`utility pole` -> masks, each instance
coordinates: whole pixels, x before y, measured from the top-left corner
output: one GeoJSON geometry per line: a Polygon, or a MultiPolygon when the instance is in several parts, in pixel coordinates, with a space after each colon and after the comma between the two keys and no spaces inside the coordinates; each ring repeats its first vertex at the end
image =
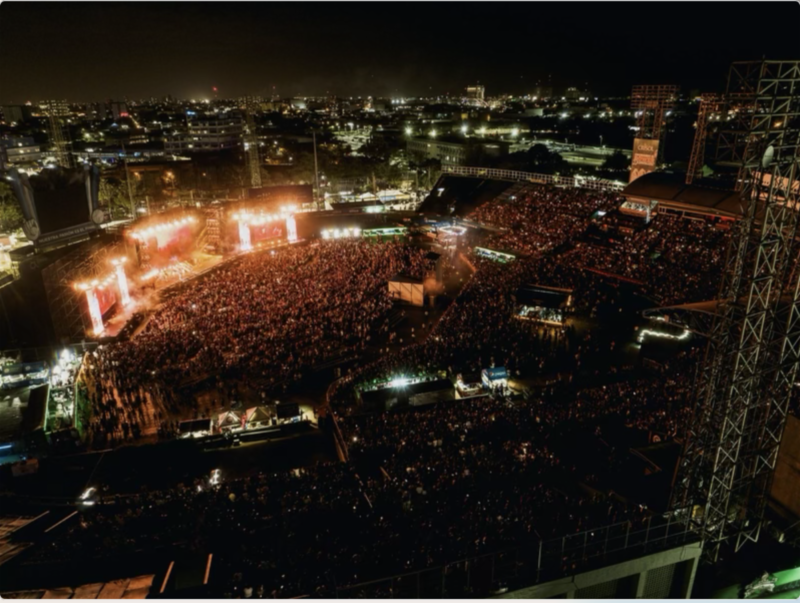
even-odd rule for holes
{"type": "Polygon", "coordinates": [[[316,131],[312,130],[314,157],[315,178],[316,188],[317,203],[319,208],[320,200],[321,196],[319,183],[318,164],[317,154],[316,137],[316,131]]]}
{"type": "Polygon", "coordinates": [[[130,206],[132,214],[131,219],[134,220],[136,219],[136,211],[135,204],[133,200],[132,191],[130,180],[130,176],[128,168],[127,159],[127,154],[123,143],[120,145],[122,146],[124,167],[126,175],[126,179],[129,201],[130,206]]]}
{"type": "Polygon", "coordinates": [[[247,96],[244,100],[244,111],[245,115],[244,134],[244,147],[247,158],[250,175],[250,184],[252,188],[260,188],[262,184],[260,169],[259,144],[254,118],[256,104],[254,98],[247,96]]]}

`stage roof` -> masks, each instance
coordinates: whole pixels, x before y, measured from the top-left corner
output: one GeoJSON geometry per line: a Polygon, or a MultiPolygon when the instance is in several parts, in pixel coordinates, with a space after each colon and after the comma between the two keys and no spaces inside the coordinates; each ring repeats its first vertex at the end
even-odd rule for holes
{"type": "Polygon", "coordinates": [[[0,442],[5,442],[15,440],[44,426],[46,407],[48,396],[49,386],[44,385],[4,390],[0,391],[0,442]]]}
{"type": "Polygon", "coordinates": [[[631,199],[642,200],[654,200],[663,205],[676,209],[709,215],[717,215],[727,217],[737,217],[741,215],[739,193],[731,190],[694,185],[685,185],[684,175],[662,172],[654,172],[644,175],[628,184],[621,194],[631,199]]]}
{"type": "Polygon", "coordinates": [[[496,198],[515,184],[514,182],[447,175],[442,175],[423,202],[419,210],[423,213],[446,215],[450,214],[449,207],[454,206],[454,215],[462,217],[467,215],[483,204],[496,198]]]}

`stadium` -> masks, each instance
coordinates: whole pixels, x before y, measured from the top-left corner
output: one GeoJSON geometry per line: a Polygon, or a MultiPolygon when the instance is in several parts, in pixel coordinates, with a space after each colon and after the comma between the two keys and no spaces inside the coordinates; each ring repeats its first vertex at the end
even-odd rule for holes
{"type": "MultiPolygon", "coordinates": [[[[2,394],[0,574],[4,597],[47,598],[683,598],[716,593],[721,571],[737,576],[736,589],[757,580],[763,564],[785,557],[785,541],[796,541],[796,438],[780,438],[797,432],[800,313],[796,244],[797,127],[750,125],[751,143],[729,189],[655,170],[623,182],[477,167],[444,166],[414,212],[377,200],[326,207],[309,186],[252,186],[247,196],[175,207],[114,224],[103,218],[96,167],[60,168],[29,178],[14,167],[8,172],[31,245],[12,258],[19,278],[5,290],[12,310],[64,344],[57,354],[22,348],[2,359],[2,394]],[[64,186],[62,221],[52,219],[59,182],[64,186]]],[[[798,63],[757,83],[790,82],[793,119],[798,119],[798,63]]],[[[798,581],[786,577],[776,593],[794,593],[798,581]]]]}
{"type": "MultiPolygon", "coordinates": [[[[282,596],[377,596],[409,587],[434,596],[488,595],[538,582],[551,590],[553,580],[610,559],[661,552],[675,578],[641,590],[665,596],[691,582],[700,548],[686,518],[667,507],[682,437],[692,416],[692,377],[703,346],[676,325],[653,325],[641,316],[642,309],[714,299],[731,224],[712,213],[686,216],[657,212],[648,218],[624,213],[626,193],[443,175],[429,196],[431,204],[456,191],[453,217],[320,215],[298,211],[294,239],[286,232],[287,209],[233,208],[224,219],[222,243],[236,251],[209,267],[192,273],[209,241],[191,215],[161,217],[158,224],[143,223],[124,234],[131,304],[147,303],[133,332],[120,338],[108,337],[84,358],[74,382],[85,394],[89,420],[81,427],[92,449],[111,449],[143,439],[190,439],[207,448],[317,429],[331,432],[337,458],[285,473],[227,476],[213,487],[199,473],[182,488],[97,497],[80,521],[34,555],[38,563],[131,554],[127,543],[156,548],[167,539],[196,538],[194,547],[214,552],[212,592],[221,596],[253,584],[282,596]],[[297,403],[318,381],[329,384],[319,404],[297,403]],[[161,273],[178,262],[190,266],[182,280],[161,273]],[[570,291],[552,300],[529,292],[547,287],[570,291]],[[691,561],[669,563],[676,548],[691,561]],[[536,579],[521,569],[536,563],[536,579]]],[[[636,572],[614,582],[633,588],[636,572]]],[[[606,581],[584,588],[610,588],[606,581]]]]}

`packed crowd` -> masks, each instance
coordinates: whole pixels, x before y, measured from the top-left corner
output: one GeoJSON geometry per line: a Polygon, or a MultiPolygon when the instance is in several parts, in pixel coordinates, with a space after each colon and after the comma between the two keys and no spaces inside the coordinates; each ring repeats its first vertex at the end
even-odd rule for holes
{"type": "Polygon", "coordinates": [[[657,216],[648,227],[629,235],[610,236],[602,245],[592,244],[582,245],[560,259],[563,265],[579,264],[583,267],[611,273],[641,282],[644,293],[657,299],[658,303],[669,304],[713,299],[719,285],[723,267],[723,261],[729,239],[729,229],[721,229],[710,220],[691,220],[663,214],[657,216]]]}
{"type": "MultiPolygon", "coordinates": [[[[232,578],[219,588],[235,597],[252,588],[269,596],[332,595],[336,587],[444,564],[621,521],[640,521],[647,510],[615,500],[580,484],[596,481],[573,466],[565,466],[557,451],[559,414],[553,400],[518,405],[486,398],[462,403],[436,406],[419,412],[352,418],[345,425],[353,462],[349,464],[326,464],[310,469],[240,479],[213,486],[201,480],[178,488],[108,500],[80,516],[82,521],[36,555],[39,562],[76,557],[88,559],[175,546],[214,551],[220,574],[232,578]]],[[[569,406],[583,420],[627,408],[638,417],[659,404],[646,397],[650,392],[636,388],[589,392],[569,406]]]]}
{"type": "Polygon", "coordinates": [[[668,304],[712,299],[719,284],[723,261],[729,239],[729,230],[709,219],[687,219],[665,214],[657,214],[651,222],[625,234],[612,210],[622,201],[616,195],[573,189],[549,190],[539,187],[529,189],[511,201],[496,200],[477,209],[471,217],[478,221],[502,228],[487,243],[495,249],[506,249],[532,258],[537,256],[543,264],[538,271],[543,282],[572,287],[591,286],[592,274],[586,274],[590,270],[599,271],[612,278],[619,277],[636,282],[644,294],[655,298],[659,303],[668,304]],[[604,233],[593,224],[593,218],[601,218],[608,228],[604,233]]]}
{"type": "Polygon", "coordinates": [[[387,313],[392,305],[386,286],[388,278],[401,272],[422,278],[424,270],[424,250],[393,242],[377,245],[362,241],[344,240],[285,248],[277,252],[250,254],[190,284],[156,310],[143,331],[130,340],[100,348],[93,360],[90,389],[94,411],[93,428],[112,439],[116,436],[126,439],[144,424],[161,423],[180,410],[186,401],[174,392],[178,386],[220,376],[228,385],[246,374],[248,382],[266,390],[300,379],[304,370],[332,357],[362,351],[374,336],[389,332],[387,313]]]}
{"type": "Polygon", "coordinates": [[[505,249],[527,255],[536,255],[555,248],[567,241],[576,240],[586,229],[590,219],[597,211],[607,211],[622,202],[617,195],[580,189],[548,189],[544,187],[532,187],[508,201],[495,200],[480,207],[469,217],[476,221],[497,226],[503,229],[490,239],[489,244],[494,249],[505,249]]]}
{"type": "MultiPolygon", "coordinates": [[[[507,265],[472,256],[477,270],[425,339],[355,367],[329,389],[329,400],[348,448],[350,462],[210,484],[202,480],[175,489],[119,498],[93,507],[64,536],[38,553],[39,560],[108,555],[178,545],[197,550],[213,550],[225,581],[219,595],[286,597],[304,595],[335,596],[339,587],[449,563],[618,522],[640,522],[650,511],[611,494],[607,480],[613,472],[616,451],[578,464],[560,442],[564,434],[601,433],[609,423],[671,441],[682,433],[691,417],[691,384],[698,351],[692,348],[671,359],[657,376],[608,362],[617,342],[590,329],[578,333],[573,325],[547,328],[516,319],[516,293],[524,283],[538,282],[575,289],[576,309],[590,319],[609,308],[620,315],[619,299],[590,268],[639,281],[647,294],[674,301],[682,295],[700,298],[713,283],[727,236],[707,223],[686,223],[664,216],[629,237],[607,237],[601,242],[585,237],[593,214],[611,210],[620,200],[608,194],[536,188],[509,202],[489,202],[471,217],[502,228],[491,237],[492,246],[521,254],[507,265]],[[504,366],[511,376],[557,376],[522,400],[510,401],[501,396],[438,404],[424,409],[363,415],[355,402],[354,390],[359,384],[389,380],[398,375],[475,374],[490,366],[504,366]]],[[[423,275],[424,251],[396,243],[376,245],[353,241],[337,241],[244,257],[194,283],[163,304],[138,337],[97,351],[88,366],[86,382],[94,410],[93,430],[124,439],[143,425],[160,422],[161,428],[181,402],[170,393],[176,385],[213,375],[229,382],[244,374],[270,388],[300,378],[306,368],[347,352],[360,353],[376,335],[389,333],[387,279],[398,272],[423,275]]]]}
{"type": "Polygon", "coordinates": [[[109,556],[175,546],[214,551],[219,574],[231,578],[218,586],[221,595],[241,596],[246,588],[274,597],[306,595],[333,596],[336,588],[396,574],[452,563],[467,558],[625,521],[640,522],[650,512],[604,493],[600,478],[563,456],[559,445],[565,429],[598,424],[612,416],[632,428],[655,431],[668,440],[688,421],[688,374],[696,359],[691,352],[682,355],[659,377],[626,379],[601,386],[573,388],[561,383],[522,403],[488,398],[441,404],[415,411],[346,417],[341,420],[352,462],[226,481],[214,486],[201,479],[177,488],[109,499],[82,514],[80,522],[37,554],[36,562],[109,556]]]}

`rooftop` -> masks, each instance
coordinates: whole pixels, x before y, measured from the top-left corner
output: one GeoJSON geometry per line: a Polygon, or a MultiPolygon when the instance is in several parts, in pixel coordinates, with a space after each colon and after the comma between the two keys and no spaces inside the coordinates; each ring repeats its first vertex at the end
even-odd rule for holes
{"type": "Polygon", "coordinates": [[[730,217],[737,217],[741,215],[739,193],[731,190],[697,185],[685,185],[684,175],[661,172],[651,172],[640,177],[627,185],[621,193],[625,196],[640,199],[655,200],[662,204],[679,209],[699,211],[706,214],[730,217]]]}

